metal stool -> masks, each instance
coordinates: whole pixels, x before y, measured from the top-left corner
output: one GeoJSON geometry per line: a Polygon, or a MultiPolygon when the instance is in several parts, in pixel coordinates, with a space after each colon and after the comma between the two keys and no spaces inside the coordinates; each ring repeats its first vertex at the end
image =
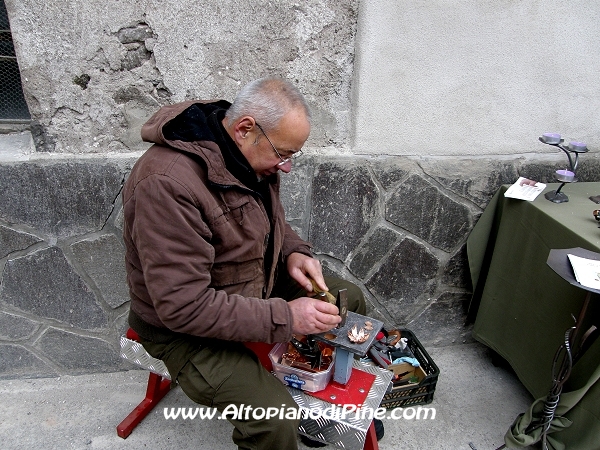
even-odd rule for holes
{"type": "MultiPolygon", "coordinates": [[[[166,367],[162,361],[150,356],[139,342],[139,337],[135,331],[128,329],[126,335],[121,337],[120,343],[121,349],[121,357],[145,369],[150,371],[146,393],[145,397],[117,427],[118,436],[125,439],[130,435],[134,428],[138,425],[169,391],[174,384],[166,367]]],[[[363,429],[364,421],[349,421],[349,423],[341,423],[325,420],[302,419],[299,432],[312,438],[316,437],[322,440],[324,436],[329,438],[328,443],[345,448],[363,448],[363,450],[379,450],[374,426],[372,421],[363,429]]],[[[377,375],[379,380],[374,384],[368,400],[372,408],[376,408],[379,404],[391,379],[391,372],[368,366],[364,366],[355,360],[355,368],[368,371],[377,375]]],[[[301,406],[315,408],[326,408],[327,403],[312,397],[297,389],[286,387],[294,399],[301,406]]],[[[273,345],[263,343],[245,343],[246,346],[256,354],[259,360],[267,370],[273,371],[268,354],[273,345]]]]}
{"type": "Polygon", "coordinates": [[[137,426],[171,389],[171,380],[170,375],[166,367],[162,361],[150,356],[139,342],[139,337],[136,332],[129,328],[125,336],[121,337],[120,345],[121,347],[121,357],[142,367],[150,371],[145,398],[131,412],[117,427],[117,432],[118,436],[124,439],[128,437],[136,426],[137,426]]]}

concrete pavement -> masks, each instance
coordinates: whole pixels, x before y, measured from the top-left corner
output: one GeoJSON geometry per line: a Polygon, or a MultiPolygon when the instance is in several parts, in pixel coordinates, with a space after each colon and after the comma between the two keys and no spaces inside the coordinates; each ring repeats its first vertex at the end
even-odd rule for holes
{"type": "MultiPolygon", "coordinates": [[[[235,449],[230,438],[232,426],[225,420],[164,420],[163,407],[196,407],[179,389],[172,390],[125,441],[117,436],[115,427],[144,397],[147,372],[138,370],[124,372],[50,378],[0,380],[0,433],[3,449],[184,449],[191,448],[216,450],[235,449]]],[[[381,450],[420,450],[424,449],[473,450],[494,450],[502,444],[504,434],[517,415],[525,410],[533,400],[514,374],[504,368],[493,366],[489,350],[477,343],[427,349],[441,371],[433,402],[426,406],[436,408],[436,418],[431,420],[384,419],[385,435],[379,444],[381,450]]]]}

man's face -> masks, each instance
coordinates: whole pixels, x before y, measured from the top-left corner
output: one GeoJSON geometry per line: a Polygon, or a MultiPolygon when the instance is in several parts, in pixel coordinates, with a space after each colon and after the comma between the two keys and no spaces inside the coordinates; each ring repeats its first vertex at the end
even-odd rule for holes
{"type": "Polygon", "coordinates": [[[268,136],[254,123],[244,140],[240,149],[258,176],[266,177],[275,173],[280,170],[286,173],[290,172],[292,167],[292,160],[280,165],[282,159],[286,159],[301,150],[310,133],[310,124],[305,114],[300,108],[289,112],[283,117],[277,129],[267,131],[268,136]]]}

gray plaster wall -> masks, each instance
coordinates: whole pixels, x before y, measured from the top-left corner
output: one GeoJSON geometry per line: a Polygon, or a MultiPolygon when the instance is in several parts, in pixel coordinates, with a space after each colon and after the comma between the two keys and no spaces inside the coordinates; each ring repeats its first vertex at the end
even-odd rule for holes
{"type": "Polygon", "coordinates": [[[349,135],[350,98],[358,1],[314,0],[305,2],[260,0],[248,2],[201,0],[144,0],[133,2],[110,0],[77,1],[5,0],[21,72],[24,92],[34,123],[37,150],[76,154],[138,151],[147,148],[139,140],[140,126],[160,105],[195,98],[223,98],[232,101],[241,85],[253,79],[270,75],[290,78],[306,95],[315,118],[310,142],[316,145],[344,145],[349,135]]]}
{"type": "Polygon", "coordinates": [[[386,1],[361,1],[359,9],[353,103],[355,152],[365,154],[421,155],[512,155],[547,152],[548,148],[535,140],[543,132],[558,132],[569,139],[585,141],[590,148],[600,148],[599,128],[600,98],[597,81],[600,68],[600,3],[593,0],[564,1],[560,0],[392,0],[386,1]],[[386,144],[382,149],[382,136],[386,137],[386,144]]]}
{"type": "Polygon", "coordinates": [[[562,132],[566,139],[585,140],[592,151],[582,157],[578,177],[583,181],[600,181],[600,163],[596,155],[600,94],[591,73],[598,73],[598,31],[588,28],[599,12],[595,2],[477,2],[464,0],[426,2],[343,0],[225,2],[184,0],[124,2],[116,0],[71,1],[5,0],[32,123],[17,125],[0,124],[0,377],[41,376],[119,370],[128,366],[118,358],[118,337],[127,329],[128,296],[124,271],[120,190],[133,164],[148,146],[139,140],[139,127],[159,106],[190,98],[233,98],[241,84],[264,75],[288,77],[305,93],[313,111],[313,129],[304,155],[290,174],[282,176],[282,195],[288,220],[301,235],[312,242],[325,271],[355,281],[367,295],[369,314],[384,321],[388,327],[409,326],[426,346],[461,344],[471,340],[464,309],[471,292],[465,248],[466,238],[497,188],[521,175],[549,183],[555,170],[566,165],[565,155],[536,140],[545,131],[562,132]],[[549,30],[538,23],[551,17],[564,33],[549,30]],[[546,64],[549,57],[559,58],[562,64],[546,64]]]}

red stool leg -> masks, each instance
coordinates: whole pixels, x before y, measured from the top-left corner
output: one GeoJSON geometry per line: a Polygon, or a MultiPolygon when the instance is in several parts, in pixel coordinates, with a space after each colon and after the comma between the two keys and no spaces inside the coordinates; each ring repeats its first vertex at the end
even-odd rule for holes
{"type": "Polygon", "coordinates": [[[124,439],[128,437],[134,429],[147,415],[169,391],[171,386],[171,381],[160,376],[154,373],[150,373],[147,387],[146,396],[138,406],[134,408],[130,414],[117,426],[117,432],[118,436],[124,439]]]}
{"type": "Polygon", "coordinates": [[[366,435],[365,441],[363,449],[366,450],[379,450],[379,448],[373,421],[372,421],[366,435]]]}

